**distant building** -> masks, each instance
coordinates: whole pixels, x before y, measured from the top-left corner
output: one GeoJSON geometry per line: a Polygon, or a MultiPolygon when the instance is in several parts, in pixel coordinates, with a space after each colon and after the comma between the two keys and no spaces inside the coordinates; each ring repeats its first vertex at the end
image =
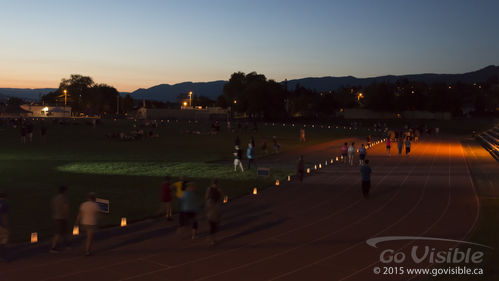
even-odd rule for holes
{"type": "Polygon", "coordinates": [[[22,109],[31,112],[27,117],[31,117],[42,118],[46,117],[59,118],[66,118],[71,117],[71,107],[67,106],[55,106],[35,105],[26,104],[19,107],[22,109]]]}
{"type": "Polygon", "coordinates": [[[182,106],[181,109],[172,109],[150,108],[142,107],[138,109],[137,114],[137,119],[147,119],[151,120],[164,119],[197,120],[225,120],[227,116],[227,110],[223,109],[219,107],[194,107],[182,106]]]}

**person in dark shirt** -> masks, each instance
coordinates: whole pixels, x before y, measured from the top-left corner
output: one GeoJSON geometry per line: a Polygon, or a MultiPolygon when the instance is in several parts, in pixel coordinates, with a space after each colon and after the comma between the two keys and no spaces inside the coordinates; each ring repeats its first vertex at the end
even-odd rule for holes
{"type": "Polygon", "coordinates": [[[214,246],[216,238],[216,234],[218,231],[218,227],[220,222],[221,214],[221,208],[223,193],[218,186],[218,180],[214,179],[211,186],[207,188],[205,195],[205,206],[206,216],[208,220],[210,228],[209,233],[210,234],[209,239],[209,244],[214,246]]]}
{"type": "Polygon", "coordinates": [[[365,159],[364,163],[365,164],[360,167],[360,171],[362,179],[362,191],[364,198],[368,199],[371,185],[371,173],[372,171],[369,165],[369,160],[365,159]]]}

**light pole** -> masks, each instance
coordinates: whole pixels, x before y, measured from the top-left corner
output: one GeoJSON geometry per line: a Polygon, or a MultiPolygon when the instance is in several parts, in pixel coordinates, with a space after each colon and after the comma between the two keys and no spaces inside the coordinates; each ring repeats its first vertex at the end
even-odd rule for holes
{"type": "Polygon", "coordinates": [[[189,105],[191,108],[192,104],[192,91],[189,91],[189,105]]]}
{"type": "Polygon", "coordinates": [[[63,91],[64,95],[65,106],[66,108],[67,102],[67,91],[65,88],[63,91]]]}

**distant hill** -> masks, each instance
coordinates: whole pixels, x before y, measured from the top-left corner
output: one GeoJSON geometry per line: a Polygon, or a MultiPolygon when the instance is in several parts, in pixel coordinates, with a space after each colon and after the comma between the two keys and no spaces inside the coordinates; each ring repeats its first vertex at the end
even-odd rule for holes
{"type": "MultiPolygon", "coordinates": [[[[499,77],[499,66],[490,65],[482,69],[472,72],[461,74],[434,74],[430,73],[424,74],[402,75],[393,75],[365,78],[357,78],[352,76],[336,77],[307,78],[288,80],[288,90],[294,90],[298,83],[302,86],[311,90],[322,91],[335,90],[343,86],[347,87],[352,86],[366,86],[374,82],[394,82],[401,78],[406,78],[411,81],[417,81],[431,84],[436,82],[449,83],[459,82],[467,83],[482,82],[495,75],[499,77]]],[[[130,94],[135,99],[145,99],[175,102],[179,93],[187,93],[192,90],[195,95],[205,96],[214,99],[223,93],[223,86],[228,81],[216,81],[212,82],[202,82],[198,83],[188,82],[173,85],[165,84],[158,85],[147,89],[139,89],[130,94]]]]}
{"type": "Polygon", "coordinates": [[[40,97],[48,93],[57,90],[54,88],[45,88],[33,89],[7,88],[0,88],[0,95],[6,96],[9,97],[15,97],[23,99],[30,101],[37,101],[41,98],[40,97]]]}
{"type": "Polygon", "coordinates": [[[9,97],[2,94],[0,94],[0,103],[4,103],[8,101],[9,97]]]}
{"type": "Polygon", "coordinates": [[[499,66],[490,65],[482,69],[472,72],[461,74],[423,74],[401,75],[397,76],[393,75],[365,78],[357,78],[352,76],[338,77],[306,78],[291,80],[288,81],[288,90],[293,90],[298,83],[302,86],[306,88],[318,91],[325,91],[338,89],[342,86],[366,86],[374,82],[394,82],[401,78],[406,78],[410,81],[424,82],[429,84],[437,82],[446,83],[453,83],[457,82],[468,83],[481,82],[485,81],[492,76],[499,76],[499,66]]]}
{"type": "Polygon", "coordinates": [[[185,94],[192,90],[194,95],[207,97],[214,100],[223,93],[223,87],[226,83],[226,81],[220,81],[206,82],[185,82],[177,84],[172,85],[166,84],[162,84],[146,89],[139,89],[131,93],[132,98],[137,99],[148,99],[152,100],[176,102],[179,95],[183,93],[185,94]]]}
{"type": "MultiPolygon", "coordinates": [[[[365,78],[358,78],[351,76],[336,77],[306,78],[296,79],[288,81],[288,90],[294,90],[298,83],[302,86],[311,90],[322,91],[336,90],[342,86],[366,86],[374,82],[390,82],[392,83],[401,78],[406,78],[411,81],[417,81],[431,84],[437,82],[448,83],[461,82],[465,83],[484,82],[492,76],[499,77],[499,66],[491,65],[477,71],[460,74],[434,74],[430,73],[422,74],[400,75],[393,75],[365,78]]],[[[210,82],[185,82],[171,85],[169,84],[160,84],[147,89],[139,89],[131,93],[121,92],[120,95],[130,94],[135,99],[142,100],[142,99],[162,101],[176,102],[179,94],[185,93],[192,91],[194,95],[207,97],[214,100],[223,93],[223,87],[228,81],[219,80],[210,82]]],[[[39,97],[55,90],[54,88],[30,89],[0,88],[0,95],[11,97],[17,97],[33,101],[37,101],[39,97]]]]}

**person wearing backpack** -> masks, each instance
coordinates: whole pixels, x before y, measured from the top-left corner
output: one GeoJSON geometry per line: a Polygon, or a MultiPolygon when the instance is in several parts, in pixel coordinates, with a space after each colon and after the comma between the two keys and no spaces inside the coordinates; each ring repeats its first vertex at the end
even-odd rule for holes
{"type": "Polygon", "coordinates": [[[209,233],[209,244],[214,246],[215,242],[216,234],[218,231],[218,227],[220,222],[221,214],[221,206],[222,202],[223,194],[221,190],[218,186],[218,181],[219,180],[215,179],[212,181],[212,185],[207,188],[205,196],[205,210],[206,214],[209,224],[210,228],[209,233]]]}

